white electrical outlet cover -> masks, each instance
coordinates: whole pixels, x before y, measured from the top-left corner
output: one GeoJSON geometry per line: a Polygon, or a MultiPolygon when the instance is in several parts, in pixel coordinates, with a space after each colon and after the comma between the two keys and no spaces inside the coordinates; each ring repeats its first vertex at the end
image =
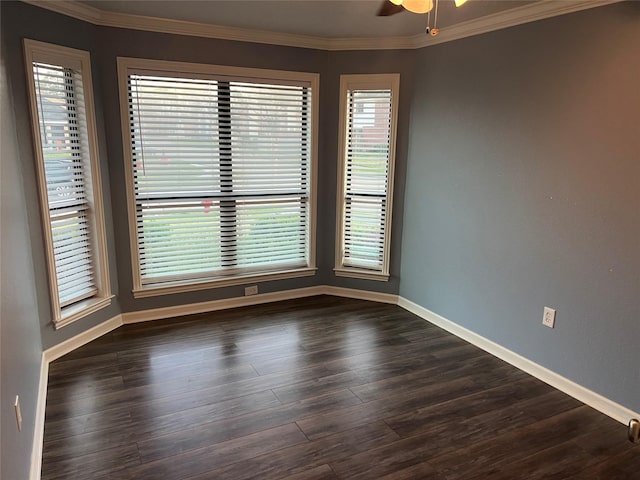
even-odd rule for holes
{"type": "Polygon", "coordinates": [[[554,328],[555,322],[556,310],[552,308],[548,307],[544,307],[543,317],[542,324],[550,328],[554,328]]]}
{"type": "Polygon", "coordinates": [[[258,294],[258,286],[256,285],[252,285],[254,286],[245,287],[245,296],[254,295],[258,294]]]}

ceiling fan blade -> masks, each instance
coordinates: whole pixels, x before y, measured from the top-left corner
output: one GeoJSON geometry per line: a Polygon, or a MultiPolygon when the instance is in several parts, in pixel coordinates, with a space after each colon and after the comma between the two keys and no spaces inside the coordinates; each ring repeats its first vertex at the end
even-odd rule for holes
{"type": "Polygon", "coordinates": [[[396,5],[388,0],[383,0],[382,4],[380,8],[377,13],[377,16],[389,16],[394,15],[405,10],[401,5],[396,5]]]}

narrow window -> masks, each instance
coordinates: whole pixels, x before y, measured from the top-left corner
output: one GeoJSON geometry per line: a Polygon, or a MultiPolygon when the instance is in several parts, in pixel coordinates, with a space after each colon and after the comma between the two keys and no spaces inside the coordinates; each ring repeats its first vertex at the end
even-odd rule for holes
{"type": "Polygon", "coordinates": [[[378,280],[389,280],[389,256],[397,111],[399,74],[383,75],[345,75],[341,77],[341,88],[338,187],[336,260],[335,275],[378,280]]]}
{"type": "Polygon", "coordinates": [[[33,125],[34,140],[46,250],[49,268],[49,281],[55,326],[62,326],[109,304],[111,300],[106,259],[98,159],[97,154],[89,53],[29,40],[25,40],[25,49],[33,125]]]}

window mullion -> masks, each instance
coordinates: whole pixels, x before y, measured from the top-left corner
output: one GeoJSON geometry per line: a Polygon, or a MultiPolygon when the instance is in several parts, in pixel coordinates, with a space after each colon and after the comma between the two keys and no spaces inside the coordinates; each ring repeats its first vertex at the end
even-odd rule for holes
{"type": "MultiPolygon", "coordinates": [[[[301,151],[302,159],[301,190],[304,191],[308,191],[308,183],[309,179],[308,175],[309,161],[308,155],[309,151],[308,147],[309,145],[309,93],[307,89],[304,89],[302,97],[301,114],[301,125],[302,129],[301,134],[301,151]]],[[[304,218],[308,205],[308,199],[301,198],[300,205],[300,217],[304,218]]],[[[305,237],[309,239],[309,232],[300,230],[299,237],[301,242],[305,241],[305,237]]]]}
{"type": "MultiPolygon", "coordinates": [[[[231,98],[230,83],[221,81],[218,84],[218,126],[220,177],[220,185],[222,196],[233,196],[232,138],[231,133],[231,98]]],[[[220,220],[221,238],[220,243],[222,268],[232,268],[237,265],[237,211],[235,199],[228,198],[220,201],[220,220]]]]}

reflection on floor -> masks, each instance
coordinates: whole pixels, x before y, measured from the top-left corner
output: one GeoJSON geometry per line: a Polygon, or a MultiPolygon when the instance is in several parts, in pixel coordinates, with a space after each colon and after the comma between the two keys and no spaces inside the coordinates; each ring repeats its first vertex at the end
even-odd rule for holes
{"type": "Polygon", "coordinates": [[[628,443],[624,426],[469,344],[395,306],[324,296],[161,321],[124,326],[50,364],[42,479],[180,480],[185,479],[433,479],[639,479],[640,447],[628,443]]]}

